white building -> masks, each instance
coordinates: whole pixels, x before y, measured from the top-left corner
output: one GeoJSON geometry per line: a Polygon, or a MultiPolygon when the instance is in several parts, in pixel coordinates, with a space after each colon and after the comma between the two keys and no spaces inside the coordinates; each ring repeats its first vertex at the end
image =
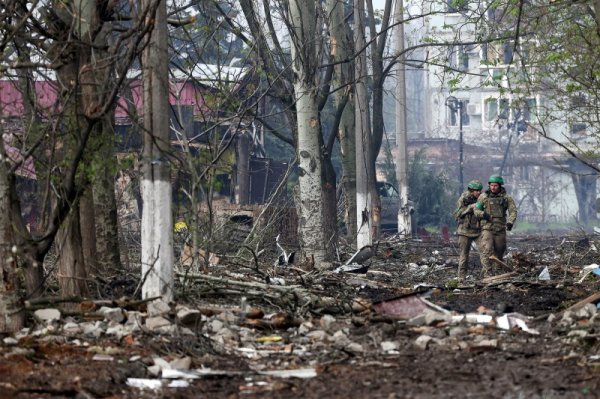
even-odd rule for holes
{"type": "MultiPolygon", "coordinates": [[[[535,76],[535,70],[527,64],[528,44],[525,40],[515,51],[514,42],[477,43],[475,25],[467,21],[466,14],[452,8],[445,4],[437,5],[451,12],[431,15],[409,30],[407,42],[429,39],[433,42],[448,44],[430,46],[424,56],[423,69],[407,72],[407,94],[409,114],[414,107],[423,108],[413,112],[423,112],[423,127],[409,125],[409,138],[431,139],[448,138],[456,141],[456,160],[448,160],[448,174],[458,182],[462,170],[463,184],[474,178],[486,181],[490,174],[501,174],[505,177],[507,191],[512,194],[519,208],[520,220],[539,223],[566,222],[589,218],[580,213],[571,171],[575,170],[587,172],[585,167],[571,158],[555,144],[539,135],[539,130],[545,129],[546,134],[559,141],[577,136],[586,127],[539,123],[544,119],[543,112],[551,108],[551,100],[542,93],[527,93],[521,81],[535,76]],[[411,95],[413,89],[425,94],[425,101],[410,101],[420,95],[411,95]],[[423,87],[410,87],[421,80],[423,87]],[[463,155],[462,169],[459,161],[461,151],[463,155]]],[[[580,196],[587,197],[587,207],[591,206],[597,196],[594,176],[579,181],[580,196]]],[[[488,11],[485,18],[494,18],[494,12],[488,11]]],[[[595,210],[586,213],[595,218],[595,210]]]]}

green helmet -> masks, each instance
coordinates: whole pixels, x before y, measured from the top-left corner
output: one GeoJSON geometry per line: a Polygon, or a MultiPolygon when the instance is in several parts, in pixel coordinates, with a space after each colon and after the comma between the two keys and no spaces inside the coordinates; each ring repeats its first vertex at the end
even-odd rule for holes
{"type": "Polygon", "coordinates": [[[493,175],[489,177],[488,183],[496,183],[502,185],[504,184],[504,180],[503,180],[502,176],[498,175],[493,175]]]}
{"type": "Polygon", "coordinates": [[[468,184],[468,189],[477,190],[482,190],[483,186],[480,180],[471,180],[468,184]]]}

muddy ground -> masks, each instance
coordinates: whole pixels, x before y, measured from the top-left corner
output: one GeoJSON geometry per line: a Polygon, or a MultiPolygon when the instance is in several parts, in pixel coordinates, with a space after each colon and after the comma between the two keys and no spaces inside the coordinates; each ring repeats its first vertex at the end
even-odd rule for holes
{"type": "MultiPolygon", "coordinates": [[[[510,236],[506,263],[514,273],[502,281],[482,284],[476,252],[472,255],[471,277],[459,288],[452,280],[456,275],[457,253],[455,240],[432,239],[403,241],[392,238],[380,244],[367,274],[329,274],[272,269],[271,282],[275,276],[305,287],[324,296],[363,298],[373,304],[417,296],[456,314],[487,314],[495,316],[514,312],[527,316],[526,325],[539,334],[528,333],[518,328],[502,330],[489,323],[452,324],[445,321],[417,323],[369,309],[359,312],[320,308],[287,308],[268,296],[253,295],[249,288],[246,302],[269,313],[281,311],[296,322],[248,324],[240,318],[228,322],[234,338],[222,340],[209,326],[215,319],[206,316],[191,328],[193,335],[142,330],[119,337],[103,334],[95,338],[82,334],[68,334],[62,329],[67,322],[66,316],[43,331],[35,320],[30,320],[31,329],[12,340],[6,336],[0,350],[0,398],[235,398],[240,397],[303,398],[600,398],[600,315],[580,315],[561,322],[567,310],[600,291],[600,278],[592,273],[580,283],[582,268],[600,260],[594,237],[576,233],[551,236],[510,236]],[[159,389],[142,389],[131,386],[132,378],[161,381],[148,371],[154,357],[167,358],[190,357],[191,369],[211,370],[197,379],[184,379],[186,387],[168,387],[164,379],[159,389]],[[307,378],[267,376],[263,371],[308,369],[307,378]],[[538,280],[539,273],[547,266],[552,280],[538,280]],[[323,340],[315,331],[325,331],[323,340]]],[[[190,307],[218,306],[240,308],[240,297],[201,283],[188,286],[179,301],[190,307]]],[[[253,271],[224,263],[210,270],[213,276],[254,276],[253,271]]],[[[91,314],[72,312],[73,323],[92,319],[91,314]]],[[[505,266],[498,265],[497,275],[506,273],[505,266]]]]}

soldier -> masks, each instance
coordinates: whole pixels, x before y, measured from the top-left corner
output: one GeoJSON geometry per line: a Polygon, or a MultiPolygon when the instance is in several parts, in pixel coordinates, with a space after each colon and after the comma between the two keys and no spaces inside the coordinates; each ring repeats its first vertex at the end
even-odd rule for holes
{"type": "Polygon", "coordinates": [[[480,246],[481,260],[484,277],[489,277],[491,270],[491,262],[490,257],[494,255],[502,261],[507,246],[506,241],[506,232],[511,230],[517,218],[517,210],[513,198],[507,194],[505,188],[503,187],[504,181],[502,177],[498,175],[491,175],[488,181],[489,186],[488,190],[479,197],[475,209],[475,215],[481,218],[481,229],[480,246]]]}
{"type": "Polygon", "coordinates": [[[458,224],[457,233],[459,237],[458,241],[459,251],[459,262],[458,266],[457,279],[459,283],[464,282],[465,274],[467,269],[470,250],[473,241],[477,242],[481,232],[480,225],[480,218],[474,214],[474,205],[481,193],[483,186],[479,180],[473,180],[468,183],[467,189],[462,193],[457,202],[457,208],[454,214],[458,224]]]}

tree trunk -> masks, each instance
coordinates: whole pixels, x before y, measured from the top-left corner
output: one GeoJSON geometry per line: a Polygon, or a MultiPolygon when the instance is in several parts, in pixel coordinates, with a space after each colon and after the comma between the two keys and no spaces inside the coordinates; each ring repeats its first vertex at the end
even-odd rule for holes
{"type": "Polygon", "coordinates": [[[357,247],[360,248],[373,243],[371,234],[372,222],[372,198],[369,189],[369,170],[372,163],[371,157],[369,115],[369,105],[367,89],[368,70],[365,49],[366,44],[364,22],[364,0],[355,0],[354,16],[355,20],[355,48],[359,52],[355,60],[355,96],[356,116],[355,120],[356,148],[356,189],[357,197],[356,201],[357,207],[357,247]]]}
{"type": "Polygon", "coordinates": [[[114,150],[114,131],[109,120],[105,118],[99,126],[99,138],[100,146],[95,155],[98,166],[92,182],[94,195],[96,236],[97,260],[98,271],[102,276],[123,270],[120,255],[119,233],[115,189],[115,177],[114,173],[116,161],[114,150]]]}
{"type": "MultiPolygon", "coordinates": [[[[142,60],[143,71],[144,111],[144,144],[142,164],[143,172],[141,187],[143,203],[142,226],[142,251],[141,255],[143,284],[142,289],[142,298],[161,296],[166,301],[171,301],[173,297],[173,233],[170,170],[167,154],[169,150],[169,102],[167,34],[166,15],[166,2],[163,0],[158,3],[156,11],[150,9],[146,23],[154,25],[149,42],[144,50],[142,60]]],[[[145,0],[144,6],[150,8],[155,3],[145,0]]]]}
{"type": "Polygon", "coordinates": [[[578,218],[580,224],[587,225],[596,220],[597,218],[595,206],[596,206],[596,186],[597,174],[587,171],[591,169],[585,168],[586,172],[579,173],[572,173],[572,179],[575,191],[579,209],[578,218]]]}
{"type": "MultiPolygon", "coordinates": [[[[336,109],[344,100],[342,96],[350,96],[350,100],[346,104],[342,114],[337,134],[340,142],[343,173],[342,182],[345,200],[344,205],[344,218],[348,237],[355,237],[357,231],[356,212],[356,174],[355,121],[355,106],[351,88],[353,77],[352,63],[344,62],[336,66],[334,84],[336,88],[348,87],[344,91],[338,91],[335,98],[336,109]]],[[[340,61],[348,59],[354,52],[353,48],[352,33],[348,25],[344,21],[344,4],[334,0],[328,0],[327,5],[330,18],[331,54],[333,61],[340,61]]]]}
{"type": "Polygon", "coordinates": [[[8,171],[8,161],[5,155],[4,146],[4,142],[0,138],[0,207],[3,211],[0,214],[0,333],[12,333],[21,329],[24,325],[25,318],[22,304],[23,300],[20,296],[20,289],[17,269],[16,254],[12,252],[14,245],[12,227],[12,213],[7,211],[11,208],[11,190],[10,179],[8,171]]]}
{"type": "Polygon", "coordinates": [[[80,226],[79,209],[79,205],[76,205],[71,208],[71,212],[67,219],[62,224],[57,234],[55,243],[58,256],[57,262],[58,278],[61,296],[62,298],[76,296],[83,297],[87,295],[85,263],[83,257],[82,240],[80,226]]]}
{"type": "Polygon", "coordinates": [[[236,147],[236,173],[235,196],[235,201],[237,204],[244,205],[249,203],[249,189],[250,185],[249,178],[249,160],[251,141],[251,137],[246,132],[237,136],[236,147]]]}
{"type": "Polygon", "coordinates": [[[81,237],[82,242],[81,244],[83,257],[86,261],[87,270],[92,274],[97,274],[97,254],[98,256],[96,245],[96,224],[94,220],[95,215],[95,211],[93,195],[91,187],[88,187],[81,196],[79,210],[81,237]]]}
{"type": "Polygon", "coordinates": [[[298,140],[297,150],[299,169],[299,202],[298,206],[300,215],[299,226],[299,234],[304,256],[314,259],[316,265],[329,258],[334,254],[328,252],[325,221],[325,194],[323,189],[324,177],[322,150],[322,138],[318,107],[317,85],[318,61],[315,44],[316,32],[316,12],[315,1],[305,0],[291,0],[290,7],[293,69],[296,74],[294,84],[296,104],[298,140]]]}
{"type": "MultiPolygon", "coordinates": [[[[407,139],[406,116],[406,95],[405,78],[404,55],[401,55],[397,64],[396,73],[396,140],[398,152],[398,157],[396,161],[396,175],[400,199],[400,204],[398,216],[398,233],[408,236],[412,234],[411,207],[408,202],[409,191],[408,182],[408,162],[407,139]]],[[[396,0],[395,21],[396,25],[395,30],[396,34],[395,41],[395,51],[399,56],[404,50],[404,27],[401,21],[403,21],[403,4],[402,0],[396,0]]]]}

